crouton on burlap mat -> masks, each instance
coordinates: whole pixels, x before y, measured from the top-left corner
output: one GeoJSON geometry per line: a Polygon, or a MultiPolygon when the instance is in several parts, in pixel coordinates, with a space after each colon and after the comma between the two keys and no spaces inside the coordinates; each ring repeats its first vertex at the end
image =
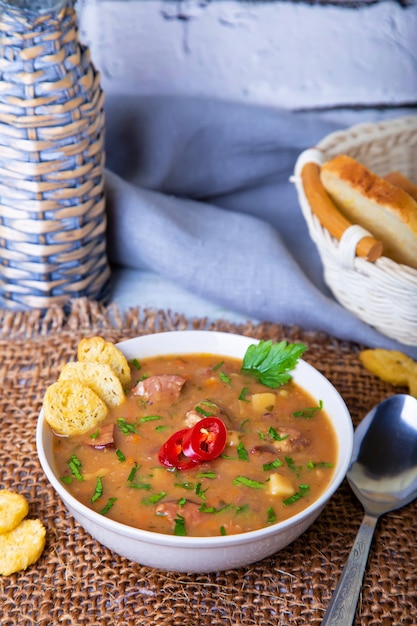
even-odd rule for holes
{"type": "MultiPolygon", "coordinates": [[[[29,501],[29,517],[39,518],[46,527],[46,547],[37,563],[16,574],[0,577],[0,602],[2,609],[1,626],[114,624],[120,626],[134,626],[145,623],[172,626],[222,626],[226,624],[246,626],[319,625],[362,520],[363,510],[345,481],[319,518],[305,534],[286,549],[246,568],[218,573],[191,575],[164,572],[140,566],[114,554],[91,538],[67,512],[42,472],[36,455],[35,430],[45,388],[55,380],[64,363],[74,358],[80,338],[98,334],[113,342],[152,332],[192,328],[227,331],[265,339],[303,340],[309,346],[304,358],[325,374],[342,394],[351,412],[355,426],[374,404],[399,390],[377,379],[360,365],[358,356],[361,346],[336,340],[323,334],[303,332],[296,328],[267,323],[234,325],[221,320],[209,325],[206,320],[189,320],[170,312],[133,309],[122,314],[118,310],[78,300],[67,317],[61,309],[50,309],[44,317],[37,311],[13,313],[0,310],[0,343],[1,349],[0,386],[1,443],[0,478],[2,487],[20,491],[29,501]]],[[[355,623],[371,625],[417,624],[417,545],[414,540],[417,505],[415,501],[407,507],[382,517],[376,530],[355,623]]]]}

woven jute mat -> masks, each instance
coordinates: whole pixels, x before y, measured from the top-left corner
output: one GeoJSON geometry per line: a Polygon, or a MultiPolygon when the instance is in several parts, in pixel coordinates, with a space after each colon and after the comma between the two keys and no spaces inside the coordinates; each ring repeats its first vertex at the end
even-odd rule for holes
{"type": "MultiPolygon", "coordinates": [[[[46,386],[54,381],[64,362],[74,358],[77,344],[81,337],[98,334],[114,342],[147,333],[195,328],[243,334],[262,339],[303,340],[310,346],[304,357],[333,382],[347,403],[355,426],[374,404],[398,390],[376,379],[362,368],[358,360],[359,346],[314,333],[270,323],[237,325],[222,321],[211,323],[204,319],[188,320],[169,311],[130,310],[122,313],[115,309],[78,299],[69,313],[57,308],[44,315],[34,311],[18,313],[0,311],[0,471],[2,487],[20,490],[30,501],[30,517],[40,517],[47,529],[46,547],[39,561],[25,571],[0,579],[0,622],[2,626],[51,625],[106,625],[129,626],[147,624],[178,626],[241,626],[316,625],[320,624],[361,522],[363,510],[345,481],[312,527],[285,550],[246,568],[203,575],[180,574],[143,567],[118,556],[95,541],[73,520],[46,479],[38,461],[35,442],[36,424],[46,386]]],[[[380,519],[372,546],[355,624],[378,625],[417,625],[417,506],[416,502],[380,519]]]]}

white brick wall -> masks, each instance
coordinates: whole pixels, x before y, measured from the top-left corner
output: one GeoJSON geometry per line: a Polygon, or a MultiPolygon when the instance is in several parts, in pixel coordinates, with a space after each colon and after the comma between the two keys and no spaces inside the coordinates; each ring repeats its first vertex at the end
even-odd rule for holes
{"type": "Polygon", "coordinates": [[[107,93],[127,93],[144,94],[165,93],[203,95],[291,108],[354,105],[377,106],[407,105],[417,102],[417,4],[404,8],[393,0],[389,0],[356,9],[287,2],[240,3],[236,0],[182,0],[169,2],[161,0],[80,0],[79,9],[82,39],[90,45],[95,64],[102,71],[102,81],[107,93]]]}

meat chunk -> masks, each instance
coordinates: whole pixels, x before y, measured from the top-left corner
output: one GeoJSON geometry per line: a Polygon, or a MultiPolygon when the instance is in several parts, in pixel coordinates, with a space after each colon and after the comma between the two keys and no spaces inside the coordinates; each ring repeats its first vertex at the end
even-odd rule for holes
{"type": "Polygon", "coordinates": [[[280,451],[284,453],[290,453],[294,452],[299,451],[305,448],[310,444],[310,440],[302,433],[296,429],[283,427],[285,428],[279,429],[280,436],[287,437],[279,441],[274,441],[274,446],[280,451]]]}
{"type": "Polygon", "coordinates": [[[97,437],[88,437],[86,443],[88,445],[97,449],[101,449],[110,447],[114,447],[114,424],[106,424],[100,428],[97,437]]]}
{"type": "Polygon", "coordinates": [[[263,444],[254,446],[250,449],[250,453],[253,454],[276,454],[276,448],[274,445],[263,444]]]}
{"type": "Polygon", "coordinates": [[[168,520],[173,524],[177,515],[181,515],[184,519],[186,524],[191,526],[203,520],[203,514],[199,510],[199,504],[187,501],[184,506],[179,506],[178,502],[174,501],[169,501],[167,502],[159,503],[156,508],[156,514],[167,517],[168,520]]]}
{"type": "Polygon", "coordinates": [[[182,377],[183,376],[164,374],[151,376],[138,382],[132,389],[132,394],[145,398],[150,405],[158,400],[169,401],[177,400],[186,381],[186,379],[182,377]]]}

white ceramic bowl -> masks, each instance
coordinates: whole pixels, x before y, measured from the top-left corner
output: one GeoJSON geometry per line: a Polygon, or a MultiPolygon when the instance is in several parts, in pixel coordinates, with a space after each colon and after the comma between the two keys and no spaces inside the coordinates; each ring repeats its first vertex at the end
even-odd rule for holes
{"type": "MultiPolygon", "coordinates": [[[[353,442],[353,428],[351,418],[343,399],[331,383],[319,372],[301,359],[293,373],[293,379],[316,400],[323,400],[326,411],[335,428],[339,449],[338,460],[331,483],[323,494],[307,508],[289,519],[261,529],[236,535],[209,537],[191,537],[173,536],[137,529],[114,521],[86,507],[69,494],[55,472],[52,454],[52,432],[40,412],[37,429],[37,449],[41,465],[48,479],[70,512],[86,531],[101,543],[120,555],[140,564],[172,571],[193,573],[218,571],[245,566],[266,557],[287,546],[298,537],[312,524],[345,477],[351,457],[353,442]]],[[[118,346],[128,359],[141,358],[163,354],[209,353],[242,358],[248,346],[259,341],[246,337],[227,333],[191,330],[167,332],[144,336],[122,342],[118,346]]]]}

